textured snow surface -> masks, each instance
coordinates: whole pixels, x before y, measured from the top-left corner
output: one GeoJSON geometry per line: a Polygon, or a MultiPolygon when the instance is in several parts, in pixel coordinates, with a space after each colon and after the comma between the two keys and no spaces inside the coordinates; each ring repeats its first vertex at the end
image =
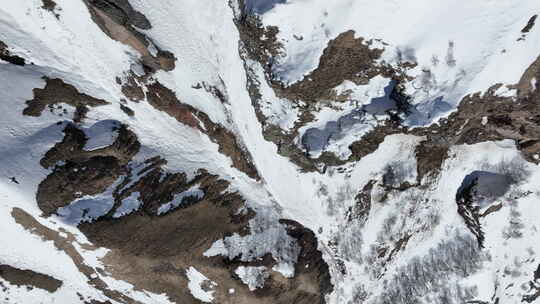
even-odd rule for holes
{"type": "MultiPolygon", "coordinates": [[[[94,24],[83,1],[54,0],[62,10],[59,18],[41,9],[41,0],[7,1],[0,8],[0,41],[8,42],[11,52],[34,64],[20,67],[0,61],[0,239],[0,262],[49,274],[65,283],[55,294],[9,286],[9,297],[16,303],[80,303],[77,292],[97,300],[106,300],[103,294],[92,287],[67,254],[22,228],[10,215],[13,208],[21,208],[50,229],[72,232],[79,244],[89,243],[74,225],[106,214],[112,208],[111,187],[103,194],[82,197],[60,209],[57,216],[42,218],[34,196],[39,183],[51,172],[38,165],[45,152],[62,140],[66,118],[46,109],[40,117],[22,116],[26,101],[33,98],[32,89],[45,87],[44,77],[63,79],[81,92],[112,103],[92,109],[81,126],[89,140],[84,149],[93,150],[108,146],[115,140],[114,121],[127,124],[143,145],[131,168],[135,177],[141,177],[142,160],[158,155],[167,160],[166,171],[185,173],[191,179],[201,167],[231,183],[229,191],[238,191],[257,215],[250,222],[250,235],[234,234],[216,242],[203,254],[253,262],[269,252],[278,263],[272,268],[289,278],[294,276],[300,248],[277,221],[281,218],[293,219],[315,232],[331,273],[334,292],[326,297],[329,304],[364,303],[460,303],[471,300],[489,302],[496,296],[502,303],[519,303],[538,265],[539,241],[538,209],[540,168],[522,159],[513,141],[490,142],[452,147],[439,175],[429,187],[382,193],[381,178],[389,168],[399,173],[396,182],[414,184],[417,180],[415,149],[424,138],[402,134],[387,136],[377,150],[357,162],[320,172],[304,172],[277,153],[277,145],[265,140],[246,88],[246,73],[238,49],[239,36],[227,0],[210,4],[197,0],[130,1],[154,26],[145,32],[157,46],[175,53],[177,68],[170,72],[159,71],[155,78],[175,92],[180,101],[193,106],[233,131],[251,155],[263,181],[257,182],[231,166],[231,159],[219,152],[219,146],[197,130],[181,124],[145,102],[129,103],[136,115],[128,118],[118,107],[123,96],[113,80],[136,65],[137,54],[133,49],[110,39],[94,24]],[[502,203],[502,209],[480,220],[485,236],[484,251],[474,251],[476,243],[457,211],[455,196],[466,177],[478,171],[520,177],[488,200],[490,204],[480,204],[482,213],[491,205],[502,203]],[[365,223],[350,222],[346,214],[356,205],[356,194],[371,181],[375,181],[371,210],[365,223]],[[377,257],[382,247],[390,251],[408,234],[407,246],[384,266],[377,257]],[[222,103],[208,92],[192,88],[202,82],[219,87],[226,95],[229,103],[222,103]]],[[[396,64],[398,57],[419,63],[408,75],[414,78],[407,86],[417,110],[407,123],[414,125],[428,124],[453,110],[464,95],[486,89],[495,83],[514,84],[540,52],[540,31],[537,24],[524,41],[516,41],[530,16],[540,11],[540,2],[511,0],[441,1],[294,0],[290,1],[249,1],[251,9],[261,15],[264,25],[277,25],[286,54],[275,66],[275,72],[285,82],[294,83],[316,67],[320,55],[330,39],[347,30],[354,29],[358,38],[381,39],[386,43],[382,60],[396,64]]],[[[321,109],[311,123],[299,131],[303,135],[317,129],[309,153],[315,157],[320,151],[320,137],[331,137],[327,149],[347,159],[349,144],[371,129],[382,109],[392,106],[385,97],[390,81],[379,76],[363,87],[345,81],[335,89],[339,92],[350,90],[355,103],[344,105],[342,110],[321,109]],[[371,108],[372,114],[359,119],[354,111],[358,105],[369,105],[373,97],[383,100],[371,108]]],[[[271,122],[288,131],[299,117],[296,107],[279,99],[267,84],[261,81],[262,113],[271,122]]],[[[132,285],[103,276],[104,282],[144,303],[169,303],[168,297],[134,289],[132,285]]],[[[213,301],[212,291],[201,285],[209,280],[192,266],[186,272],[191,293],[204,303],[213,301]]],[[[240,267],[234,272],[252,290],[263,286],[269,270],[264,267],[240,267]]],[[[196,185],[159,208],[160,215],[180,206],[187,197],[202,198],[202,192],[196,185]]],[[[100,260],[107,250],[79,250],[86,265],[104,269],[100,260]]],[[[114,216],[119,217],[139,209],[138,192],[124,199],[114,216]]],[[[513,97],[515,90],[501,87],[496,94],[513,97]]],[[[262,79],[259,63],[247,62],[262,79]]]]}
{"type": "Polygon", "coordinates": [[[533,29],[525,40],[517,41],[529,18],[540,11],[540,3],[533,1],[502,0],[498,1],[483,0],[464,3],[451,0],[436,1],[420,0],[403,2],[395,1],[346,0],[340,1],[310,0],[290,0],[285,3],[279,3],[262,14],[263,24],[279,26],[278,38],[285,48],[285,56],[274,64],[274,70],[283,81],[293,83],[301,79],[318,66],[318,60],[329,40],[348,30],[354,30],[357,37],[368,39],[380,39],[388,45],[374,45],[385,49],[382,60],[392,64],[400,60],[416,62],[418,66],[409,74],[417,79],[409,85],[407,92],[413,95],[419,114],[408,119],[412,125],[428,123],[454,109],[464,95],[478,91],[482,91],[497,83],[516,84],[523,72],[540,53],[540,31],[533,29]],[[293,35],[304,39],[295,39],[293,35]]]}

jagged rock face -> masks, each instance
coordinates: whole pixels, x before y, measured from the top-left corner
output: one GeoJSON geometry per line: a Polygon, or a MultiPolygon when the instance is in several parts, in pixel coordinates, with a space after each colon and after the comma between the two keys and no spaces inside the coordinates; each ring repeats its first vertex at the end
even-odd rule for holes
{"type": "Polygon", "coordinates": [[[508,3],[479,0],[464,6],[453,1],[400,3],[385,0],[377,2],[233,0],[209,4],[196,1],[83,0],[46,0],[3,5],[0,9],[0,187],[0,261],[0,303],[258,303],[262,304],[501,303],[535,303],[540,297],[539,234],[538,219],[540,144],[540,63],[538,3],[508,3]]]}

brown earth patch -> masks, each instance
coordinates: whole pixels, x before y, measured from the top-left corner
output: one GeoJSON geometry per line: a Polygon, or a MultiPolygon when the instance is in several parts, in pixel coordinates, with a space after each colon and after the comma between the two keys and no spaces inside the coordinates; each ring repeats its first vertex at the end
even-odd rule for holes
{"type": "Polygon", "coordinates": [[[195,128],[208,135],[212,141],[218,143],[219,147],[219,152],[224,154],[231,158],[234,167],[245,173],[252,178],[260,181],[260,178],[248,151],[240,145],[235,135],[229,130],[223,126],[214,122],[204,113],[188,105],[181,102],[173,91],[156,81],[156,82],[147,85],[148,90],[147,95],[148,102],[154,107],[168,114],[179,122],[195,128]]]}
{"type": "MultiPolygon", "coordinates": [[[[313,120],[314,108],[309,106],[309,101],[325,99],[339,101],[331,93],[331,89],[346,79],[360,83],[364,83],[374,75],[383,75],[398,82],[397,91],[392,94],[400,109],[390,115],[390,120],[379,126],[349,147],[353,155],[346,161],[356,161],[375,151],[387,135],[399,133],[407,133],[428,138],[416,148],[418,164],[418,182],[426,175],[436,174],[446,157],[450,146],[508,139],[514,139],[526,159],[536,163],[540,161],[537,155],[540,151],[540,137],[538,125],[540,112],[534,101],[540,98],[539,94],[533,83],[535,79],[540,79],[540,57],[527,69],[518,84],[508,87],[518,89],[518,102],[509,98],[496,96],[495,92],[500,86],[493,86],[486,95],[474,94],[465,97],[461,102],[458,110],[432,127],[409,130],[401,125],[401,113],[407,114],[408,103],[407,96],[401,93],[399,83],[408,79],[403,71],[415,65],[404,62],[396,71],[390,67],[378,66],[373,62],[380,56],[381,50],[370,49],[369,43],[359,38],[354,38],[354,32],[350,31],[341,34],[329,43],[320,59],[319,66],[303,80],[288,87],[279,84],[272,75],[272,63],[283,51],[275,34],[280,30],[275,28],[269,36],[257,16],[248,16],[244,14],[236,21],[240,32],[242,41],[240,48],[244,58],[259,61],[265,70],[265,79],[257,79],[246,63],[248,79],[247,87],[259,120],[263,125],[263,134],[266,139],[276,143],[279,153],[307,171],[322,170],[326,165],[333,166],[345,163],[329,153],[318,159],[310,159],[295,143],[298,128],[313,120]],[[287,98],[292,102],[299,100],[308,101],[307,105],[299,108],[301,115],[295,126],[289,133],[267,123],[259,108],[261,97],[258,87],[259,81],[267,81],[279,96],[287,98]],[[263,36],[267,39],[264,45],[259,42],[263,36]],[[487,118],[487,123],[483,123],[482,116],[487,118]]],[[[524,33],[529,32],[534,25],[537,16],[533,16],[523,30],[524,33]]]]}
{"type": "Polygon", "coordinates": [[[16,223],[24,227],[27,231],[40,237],[45,241],[52,241],[56,248],[64,252],[70,257],[80,273],[87,277],[89,284],[95,288],[103,292],[104,295],[113,300],[122,303],[128,304],[141,303],[129,297],[128,297],[117,291],[110,289],[106,283],[99,277],[99,273],[93,268],[84,263],[84,259],[77,250],[73,244],[74,236],[64,230],[64,232],[68,237],[66,238],[62,237],[59,232],[53,230],[41,224],[32,216],[20,208],[12,208],[11,216],[15,219],[16,223]]]}
{"type": "MultiPolygon", "coordinates": [[[[337,96],[334,88],[345,80],[349,80],[359,84],[365,84],[376,75],[382,75],[398,82],[391,97],[395,99],[400,112],[406,112],[408,104],[400,92],[400,84],[406,77],[403,71],[416,65],[409,63],[402,63],[398,70],[389,66],[376,63],[383,50],[371,48],[373,41],[366,41],[360,37],[355,39],[353,31],[347,31],[330,41],[319,61],[318,67],[302,80],[289,86],[282,83],[273,75],[272,66],[274,61],[282,55],[284,51],[276,36],[279,31],[277,27],[264,27],[257,15],[249,15],[243,10],[243,14],[235,20],[241,38],[240,49],[247,76],[247,88],[258,119],[263,126],[263,135],[266,140],[274,142],[278,147],[278,154],[287,157],[304,171],[317,171],[324,172],[326,166],[338,166],[358,159],[374,151],[383,139],[376,139],[377,134],[388,127],[384,126],[373,132],[370,142],[367,146],[363,144],[357,144],[352,147],[353,155],[347,160],[341,160],[333,153],[325,151],[316,159],[312,158],[296,144],[296,139],[299,135],[298,130],[314,119],[313,113],[320,110],[319,105],[328,106],[332,102],[339,103],[349,100],[347,95],[337,96]],[[279,97],[286,99],[293,104],[298,105],[299,117],[292,129],[286,132],[280,128],[267,122],[260,109],[262,97],[258,87],[261,81],[266,81],[279,97]],[[265,79],[258,79],[247,63],[248,59],[259,62],[265,71],[265,79]]],[[[245,6],[243,1],[239,1],[241,7],[245,6]]]]}
{"type": "Polygon", "coordinates": [[[142,88],[142,85],[138,83],[140,81],[131,71],[123,79],[117,76],[116,80],[117,84],[121,85],[121,91],[130,101],[137,102],[144,100],[146,96],[142,88]]]}
{"type": "Polygon", "coordinates": [[[534,163],[540,163],[540,158],[536,155],[540,154],[540,108],[537,103],[540,98],[540,92],[526,85],[534,77],[540,78],[540,59],[536,59],[526,71],[516,87],[518,91],[517,98],[497,96],[496,92],[502,85],[494,85],[484,94],[477,93],[469,95],[463,98],[455,112],[437,123],[425,128],[416,128],[411,130],[398,124],[383,126],[377,128],[350,146],[353,156],[357,160],[370,153],[374,152],[387,135],[398,133],[410,134],[418,136],[425,136],[426,140],[420,143],[416,150],[418,176],[417,179],[420,183],[425,175],[437,175],[443,162],[448,158],[448,151],[452,146],[466,144],[470,145],[482,142],[509,139],[514,140],[525,159],[534,163]]]}
{"type": "Polygon", "coordinates": [[[23,111],[23,115],[34,116],[40,116],[44,109],[48,106],[52,111],[53,105],[65,103],[75,107],[76,111],[73,118],[74,122],[79,122],[84,119],[89,107],[94,107],[109,104],[106,101],[92,97],[83,93],[80,93],[76,88],[71,85],[67,84],[61,79],[54,79],[44,78],[46,85],[43,89],[37,88],[33,89],[34,97],[33,99],[26,102],[27,106],[23,111]]]}
{"type": "Polygon", "coordinates": [[[384,72],[375,62],[379,58],[383,51],[382,49],[371,49],[371,41],[366,41],[361,37],[355,39],[355,32],[351,30],[339,35],[334,39],[329,42],[322,55],[319,60],[318,67],[300,81],[288,87],[282,86],[278,91],[291,100],[315,101],[329,99],[335,99],[335,94],[332,89],[339,85],[345,80],[350,80],[358,84],[366,84],[371,78],[384,72]]]}
{"type": "Polygon", "coordinates": [[[141,62],[146,71],[152,73],[161,69],[166,71],[170,71],[174,69],[176,59],[172,53],[160,49],[154,45],[157,50],[157,54],[153,55],[149,49],[151,42],[150,38],[136,30],[135,26],[142,29],[150,29],[151,25],[147,18],[141,13],[133,9],[128,0],[85,0],[94,21],[100,28],[105,33],[111,38],[134,48],[141,56],[141,62]]]}
{"type": "Polygon", "coordinates": [[[531,82],[535,81],[536,86],[540,86],[539,80],[538,76],[540,76],[540,55],[525,71],[521,77],[519,81],[515,86],[510,86],[517,89],[519,98],[527,98],[527,96],[536,90],[535,86],[531,82]]]}
{"type": "Polygon", "coordinates": [[[120,125],[118,136],[115,142],[110,146],[90,151],[83,150],[87,139],[83,131],[79,130],[73,124],[68,124],[64,130],[65,135],[63,140],[48,151],[40,162],[45,169],[54,166],[54,170],[39,184],[36,197],[39,208],[47,215],[54,213],[58,208],[66,206],[74,200],[85,195],[95,195],[103,192],[117,180],[119,176],[126,173],[125,166],[139,150],[140,145],[134,133],[128,130],[126,126],[120,125]],[[58,161],[63,163],[58,165],[58,161]]]}
{"type": "Polygon", "coordinates": [[[331,291],[327,266],[317,250],[317,242],[313,234],[296,223],[286,221],[288,233],[298,240],[302,249],[296,269],[298,274],[292,279],[286,279],[274,272],[267,280],[264,288],[252,292],[234,276],[234,270],[240,265],[265,265],[270,267],[276,263],[268,256],[256,262],[246,263],[218,256],[209,258],[202,255],[216,241],[234,233],[245,234],[246,226],[250,217],[243,216],[237,212],[244,204],[242,198],[236,194],[222,194],[223,181],[212,179],[206,189],[214,192],[213,196],[186,207],[174,210],[162,216],[156,216],[142,209],[130,215],[114,220],[105,218],[93,223],[83,223],[79,227],[94,244],[112,249],[103,261],[107,265],[107,269],[114,277],[134,284],[136,288],[161,293],[165,292],[170,299],[178,303],[199,303],[191,294],[187,287],[188,281],[186,270],[192,266],[218,285],[213,288],[216,303],[246,304],[253,303],[323,303],[325,293],[331,291]],[[228,293],[230,289],[236,290],[233,294],[228,293]]]}
{"type": "Polygon", "coordinates": [[[47,291],[52,293],[62,286],[62,281],[58,280],[51,276],[33,271],[32,270],[22,269],[10,266],[11,265],[0,264],[0,276],[11,284],[19,286],[26,286],[30,288],[39,288],[47,291]]]}

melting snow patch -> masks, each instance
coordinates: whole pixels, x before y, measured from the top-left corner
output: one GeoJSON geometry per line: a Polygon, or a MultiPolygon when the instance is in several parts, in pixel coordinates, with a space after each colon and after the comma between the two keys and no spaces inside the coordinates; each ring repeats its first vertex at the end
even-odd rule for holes
{"type": "Polygon", "coordinates": [[[185,200],[189,198],[193,199],[198,200],[202,199],[205,193],[200,189],[198,184],[193,186],[187,190],[181,193],[174,195],[173,200],[170,202],[160,206],[157,213],[160,215],[164,214],[176,208],[182,204],[185,200]]]}
{"type": "Polygon", "coordinates": [[[235,271],[236,275],[240,278],[243,283],[247,285],[250,291],[253,291],[258,288],[263,288],[265,280],[269,277],[269,273],[266,271],[266,267],[262,266],[257,267],[251,266],[239,266],[235,271]]]}
{"type": "Polygon", "coordinates": [[[193,267],[190,267],[186,272],[189,282],[188,287],[192,295],[197,299],[203,302],[207,303],[211,303],[214,299],[213,294],[216,290],[213,290],[218,284],[210,280],[198,271],[193,267]]]}

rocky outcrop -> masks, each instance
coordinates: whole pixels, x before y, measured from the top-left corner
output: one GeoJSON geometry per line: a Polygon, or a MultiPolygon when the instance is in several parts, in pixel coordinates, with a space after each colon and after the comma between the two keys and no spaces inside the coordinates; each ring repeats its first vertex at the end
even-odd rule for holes
{"type": "Polygon", "coordinates": [[[26,269],[21,269],[8,265],[4,264],[0,264],[0,277],[9,282],[10,284],[20,286],[25,286],[30,289],[37,288],[45,290],[52,293],[59,289],[62,286],[63,282],[51,276],[26,269]]]}
{"type": "Polygon", "coordinates": [[[2,60],[10,63],[16,65],[23,66],[26,64],[25,59],[15,55],[10,54],[8,46],[4,43],[4,42],[0,41],[0,60],[2,60]]]}
{"type": "Polygon", "coordinates": [[[53,168],[52,172],[39,184],[36,198],[38,205],[45,215],[55,213],[58,208],[66,206],[75,199],[88,195],[95,195],[103,192],[115,182],[121,174],[126,173],[126,165],[141,147],[135,135],[123,125],[119,126],[117,140],[110,146],[95,150],[89,151],[84,150],[87,139],[83,131],[69,123],[64,130],[65,135],[63,140],[46,153],[40,164],[45,168],[53,168]]]}
{"type": "MultiPolygon", "coordinates": [[[[173,91],[154,79],[148,79],[145,77],[136,77],[132,74],[123,82],[122,89],[124,93],[130,100],[135,101],[146,99],[150,105],[174,118],[179,122],[202,132],[219,145],[219,152],[231,158],[234,167],[245,173],[252,178],[259,180],[260,178],[249,153],[241,144],[234,133],[221,124],[213,122],[207,114],[179,100],[173,91]]],[[[204,87],[208,89],[216,98],[222,102],[227,102],[225,95],[217,88],[205,85],[204,87]]]]}
{"type": "Polygon", "coordinates": [[[151,73],[161,69],[166,71],[170,71],[174,69],[176,59],[172,53],[167,51],[162,50],[157,46],[144,34],[136,29],[150,30],[151,25],[147,18],[141,13],[135,10],[127,0],[85,0],[94,21],[107,35],[113,39],[130,46],[140,54],[143,67],[151,73]]]}
{"type": "Polygon", "coordinates": [[[34,98],[26,102],[27,106],[23,111],[23,115],[34,116],[40,116],[43,111],[48,107],[51,111],[56,106],[62,109],[62,104],[67,104],[76,108],[73,119],[75,122],[79,122],[83,120],[89,110],[89,107],[94,107],[109,104],[104,100],[95,98],[91,96],[79,92],[76,88],[60,79],[54,79],[44,78],[46,84],[44,88],[36,88],[33,90],[34,98]]]}

